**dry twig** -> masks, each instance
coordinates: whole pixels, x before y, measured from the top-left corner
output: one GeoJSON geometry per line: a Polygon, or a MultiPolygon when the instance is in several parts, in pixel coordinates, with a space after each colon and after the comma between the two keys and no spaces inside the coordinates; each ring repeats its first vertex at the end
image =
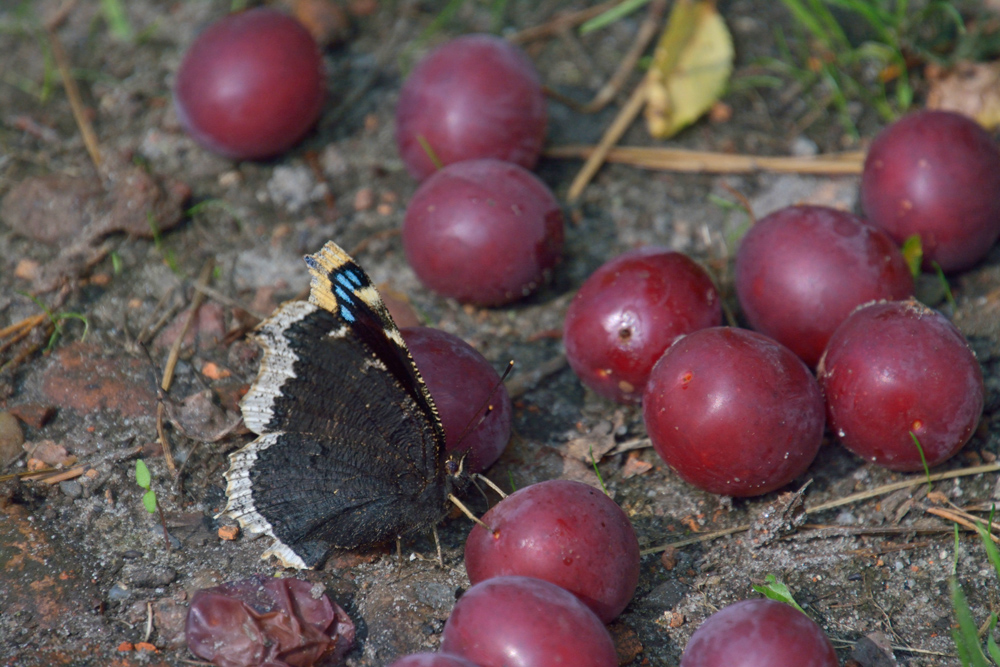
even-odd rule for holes
{"type": "Polygon", "coordinates": [[[595,155],[602,155],[602,161],[618,163],[654,170],[677,172],[731,174],[764,171],[780,173],[840,175],[861,174],[864,162],[864,153],[859,151],[804,157],[772,156],[758,156],[654,147],[610,147],[604,149],[604,139],[598,146],[579,145],[559,146],[545,150],[545,157],[557,159],[576,159],[585,158],[589,161],[595,155]]]}

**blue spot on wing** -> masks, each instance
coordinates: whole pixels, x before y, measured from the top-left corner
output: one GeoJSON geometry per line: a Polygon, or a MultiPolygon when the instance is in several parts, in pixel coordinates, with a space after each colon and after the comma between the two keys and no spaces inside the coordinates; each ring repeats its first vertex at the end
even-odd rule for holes
{"type": "MultiPolygon", "coordinates": [[[[363,282],[357,271],[351,268],[347,268],[342,272],[359,288],[363,286],[363,282]]],[[[338,278],[339,281],[339,275],[338,278]]]]}
{"type": "Polygon", "coordinates": [[[355,317],[352,311],[344,305],[341,305],[340,310],[341,315],[346,321],[351,322],[355,322],[355,317]]]}
{"type": "Polygon", "coordinates": [[[354,302],[350,295],[340,286],[338,284],[334,289],[335,293],[339,298],[340,300],[349,304],[354,302]]]}
{"type": "Polygon", "coordinates": [[[354,287],[349,279],[345,277],[344,273],[337,273],[335,277],[336,282],[338,283],[348,290],[353,291],[354,287]]]}

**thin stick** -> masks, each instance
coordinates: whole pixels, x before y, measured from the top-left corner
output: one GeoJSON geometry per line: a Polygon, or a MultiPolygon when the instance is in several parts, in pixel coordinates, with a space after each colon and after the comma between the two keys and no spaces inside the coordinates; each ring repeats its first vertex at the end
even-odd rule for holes
{"type": "Polygon", "coordinates": [[[582,113],[594,113],[604,108],[619,93],[629,76],[635,68],[636,64],[656,34],[662,22],[666,4],[665,0],[652,0],[649,6],[649,12],[638,30],[633,43],[629,50],[620,62],[615,73],[599,91],[590,102],[579,109],[582,113]]]}
{"type": "MultiPolygon", "coordinates": [[[[203,292],[195,290],[191,307],[186,317],[179,335],[170,350],[161,383],[161,388],[163,392],[169,391],[176,366],[184,339],[205,297],[203,292]]],[[[166,464],[171,473],[175,474],[177,469],[172,454],[170,443],[165,431],[163,422],[165,411],[164,401],[158,401],[156,427],[166,464]]],[[[211,277],[214,261],[210,259],[204,265],[198,279],[198,284],[206,285],[211,277]]]]}
{"type": "Polygon", "coordinates": [[[90,121],[87,116],[79,90],[70,72],[69,59],[60,41],[52,28],[46,27],[46,32],[60,76],[67,94],[73,116],[81,133],[85,146],[96,169],[100,172],[102,161],[97,136],[90,121]]]}
{"type": "Polygon", "coordinates": [[[574,12],[560,12],[543,24],[522,30],[508,37],[508,41],[517,44],[522,44],[539,39],[551,37],[567,27],[573,27],[581,24],[611,9],[620,4],[621,0],[611,0],[607,2],[574,12]]]}
{"type": "MultiPolygon", "coordinates": [[[[867,491],[854,494],[805,509],[807,515],[850,504],[871,498],[889,494],[897,490],[920,485],[924,483],[969,476],[984,473],[1000,471],[1000,461],[999,462],[966,468],[920,477],[915,477],[899,482],[887,484],[867,491]]],[[[736,527],[699,535],[694,537],[653,547],[642,551],[641,556],[660,552],[672,547],[679,547],[697,543],[709,541],[728,535],[749,530],[751,525],[747,524],[736,527]]],[[[914,532],[920,530],[915,528],[907,532],[914,532]]],[[[936,508],[929,508],[925,511],[933,513],[929,511],[936,508]]]]}
{"type": "Polygon", "coordinates": [[[969,476],[977,474],[1000,471],[1000,462],[993,463],[924,476],[916,476],[903,481],[888,484],[866,491],[854,494],[805,509],[807,514],[817,513],[870,498],[888,494],[897,490],[930,482],[969,476]]]}
{"type": "MultiPolygon", "coordinates": [[[[758,156],[654,147],[630,147],[611,147],[603,152],[603,161],[625,164],[648,169],[672,172],[732,174],[765,171],[779,173],[844,175],[854,175],[862,173],[865,155],[861,151],[805,157],[773,156],[758,156]]],[[[544,157],[559,159],[589,159],[603,150],[604,140],[598,146],[580,145],[557,146],[545,151],[544,157]]]]}
{"type": "Polygon", "coordinates": [[[698,535],[694,537],[688,538],[643,550],[640,551],[640,555],[643,556],[661,552],[673,547],[680,547],[703,542],[711,541],[720,537],[748,530],[750,528],[749,524],[698,535]]]}
{"type": "Polygon", "coordinates": [[[586,186],[604,163],[605,158],[641,111],[648,98],[649,85],[647,79],[643,79],[600,140],[596,147],[592,147],[591,151],[588,155],[584,164],[574,179],[567,193],[567,199],[571,204],[577,200],[586,186]]]}
{"type": "Polygon", "coordinates": [[[9,361],[0,366],[0,373],[13,369],[23,362],[33,354],[45,346],[54,329],[54,325],[49,322],[46,326],[45,332],[43,336],[43,340],[29,346],[22,350],[19,354],[9,361]]]}
{"type": "MultiPolygon", "coordinates": [[[[928,513],[954,522],[969,529],[970,531],[977,532],[976,524],[960,515],[960,513],[942,508],[927,507],[923,510],[928,513]]],[[[1000,538],[994,535],[990,532],[986,533],[994,543],[1000,543],[1000,538]]]]}
{"type": "Polygon", "coordinates": [[[194,289],[221,304],[233,308],[239,308],[251,316],[261,321],[267,318],[267,315],[255,311],[248,306],[237,301],[227,296],[221,292],[213,288],[198,283],[194,285],[194,289]]]}
{"type": "Polygon", "coordinates": [[[33,316],[31,316],[4,328],[0,330],[0,339],[4,338],[10,335],[21,332],[24,328],[29,331],[49,317],[44,313],[33,316]]]}
{"type": "MultiPolygon", "coordinates": [[[[24,339],[30,336],[35,325],[25,328],[5,341],[0,346],[0,352],[4,352],[24,339]]],[[[46,315],[39,316],[44,320],[46,315]]]]}

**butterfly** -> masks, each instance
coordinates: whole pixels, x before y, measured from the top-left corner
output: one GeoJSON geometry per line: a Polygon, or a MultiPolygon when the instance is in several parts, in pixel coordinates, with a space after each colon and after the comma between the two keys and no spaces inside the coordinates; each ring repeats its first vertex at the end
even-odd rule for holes
{"type": "Polygon", "coordinates": [[[253,336],[263,349],[260,373],[241,403],[245,425],[260,437],[231,455],[226,477],[228,502],[222,513],[236,519],[244,531],[269,535],[276,541],[261,557],[276,556],[285,567],[304,569],[320,565],[332,549],[367,548],[435,525],[446,515],[451,493],[465,484],[460,460],[446,454],[444,429],[431,396],[397,328],[368,276],[342,248],[330,241],[318,253],[304,257],[312,279],[309,300],[285,303],[256,329],[253,336]]]}

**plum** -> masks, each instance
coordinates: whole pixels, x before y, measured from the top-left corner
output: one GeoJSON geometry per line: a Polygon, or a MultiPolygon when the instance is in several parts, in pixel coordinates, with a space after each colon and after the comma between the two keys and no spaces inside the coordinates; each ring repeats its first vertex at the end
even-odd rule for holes
{"type": "Polygon", "coordinates": [[[526,296],[545,281],[560,258],[563,241],[563,217],[558,203],[546,185],[524,167],[494,159],[477,159],[449,165],[422,183],[410,202],[404,217],[402,235],[404,248],[408,261],[423,284],[438,293],[464,302],[485,306],[501,305],[526,296]]]}
{"type": "Polygon", "coordinates": [[[648,247],[628,252],[604,264],[587,279],[570,304],[564,323],[564,341],[568,362],[583,383],[604,397],[623,403],[640,401],[653,365],[677,337],[702,328],[720,325],[722,320],[721,300],[712,280],[704,269],[685,255],[662,248],[648,247]]]}
{"type": "Polygon", "coordinates": [[[984,405],[984,386],[981,368],[961,332],[942,315],[913,300],[870,304],[855,311],[833,334],[817,370],[819,382],[826,399],[829,426],[844,446],[864,459],[900,472],[921,470],[923,466],[912,432],[919,442],[928,466],[935,466],[956,454],[976,430],[984,405]]]}
{"type": "Polygon", "coordinates": [[[643,418],[655,450],[684,480],[713,493],[737,496],[759,495],[781,487],[805,471],[818,453],[824,428],[824,407],[819,387],[806,365],[787,348],[759,333],[729,327],[713,327],[691,333],[671,346],[653,368],[643,400],[643,418]]]}
{"type": "Polygon", "coordinates": [[[735,262],[735,285],[740,304],[752,328],[773,338],[793,351],[811,367],[817,363],[832,332],[857,306],[878,299],[898,300],[912,296],[914,287],[913,278],[899,249],[888,235],[867,225],[851,213],[820,206],[794,206],[778,210],[757,221],[742,240],[735,262]]]}
{"type": "Polygon", "coordinates": [[[430,392],[445,429],[447,451],[461,450],[468,452],[463,464],[465,470],[472,473],[483,472],[497,460],[510,439],[512,408],[510,398],[496,371],[478,351],[457,336],[440,330],[426,327],[409,327],[401,329],[401,333],[430,392]],[[493,409],[483,418],[484,410],[490,405],[493,409]]]}
{"type": "Polygon", "coordinates": [[[274,156],[292,147],[308,132],[318,119],[324,100],[324,75],[321,54],[309,32],[295,19],[273,9],[259,8],[225,16],[202,32],[187,51],[177,73],[174,89],[174,104],[181,124],[196,141],[206,148],[225,157],[236,159],[260,159],[274,156]]]}
{"type": "Polygon", "coordinates": [[[520,489],[489,510],[482,518],[489,531],[477,524],[470,532],[465,546],[465,562],[470,581],[474,584],[496,576],[511,575],[531,576],[554,583],[574,594],[607,623],[618,616],[631,599],[638,582],[640,561],[638,542],[630,521],[618,505],[601,491],[583,483],[567,480],[549,480],[520,489]]]}
{"type": "Polygon", "coordinates": [[[494,158],[515,163],[528,169],[533,168],[541,152],[547,127],[547,109],[540,80],[532,63],[519,48],[502,38],[484,34],[473,34],[457,38],[435,49],[417,64],[402,87],[396,111],[396,139],[400,154],[410,174],[420,182],[438,169],[420,140],[424,141],[442,165],[478,158],[494,158]]]}
{"type": "Polygon", "coordinates": [[[861,181],[861,198],[866,215],[872,224],[884,230],[901,245],[911,235],[920,235],[926,269],[935,261],[946,272],[967,269],[984,257],[1000,235],[1000,152],[989,134],[973,120],[955,113],[943,111],[918,111],[902,118],[884,129],[873,142],[866,158],[861,181]]]}

